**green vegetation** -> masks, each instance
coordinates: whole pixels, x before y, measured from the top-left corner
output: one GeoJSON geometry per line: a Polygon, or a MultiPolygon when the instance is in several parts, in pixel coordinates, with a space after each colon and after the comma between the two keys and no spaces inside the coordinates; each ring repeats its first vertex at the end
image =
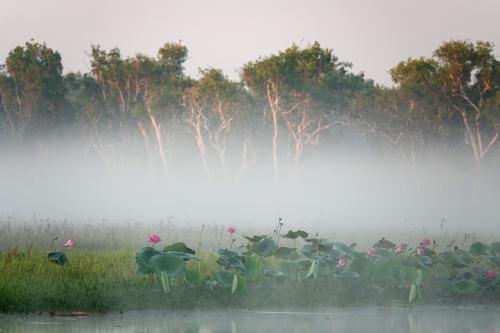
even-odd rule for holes
{"type": "MultiPolygon", "coordinates": [[[[0,70],[0,144],[28,147],[49,147],[65,142],[63,133],[69,133],[82,151],[93,151],[108,171],[114,172],[113,165],[120,165],[121,154],[130,150],[132,142],[151,169],[170,178],[175,178],[175,170],[183,170],[182,158],[187,152],[197,154],[200,168],[210,182],[216,175],[222,178],[240,174],[258,165],[272,164],[267,168],[277,180],[287,162],[291,162],[297,169],[305,154],[314,154],[319,146],[327,149],[353,145],[379,154],[390,153],[398,155],[411,170],[432,153],[453,158],[455,154],[466,156],[475,172],[489,165],[498,166],[498,138],[500,130],[500,62],[491,43],[451,40],[440,45],[429,58],[419,58],[402,61],[390,70],[394,83],[393,87],[378,86],[361,73],[352,73],[350,63],[338,60],[332,50],[315,43],[303,48],[294,45],[276,54],[262,57],[243,66],[239,81],[233,81],[215,68],[201,69],[198,80],[185,75],[183,66],[188,56],[188,49],[180,43],[166,43],[155,56],[141,54],[131,57],[123,57],[118,48],[104,50],[98,46],[92,46],[89,55],[90,71],[86,73],[63,73],[60,54],[44,44],[31,41],[12,50],[0,70]],[[237,162],[227,160],[234,155],[243,157],[237,162]]],[[[40,151],[41,159],[50,148],[40,151]]]]}
{"type": "MultiPolygon", "coordinates": [[[[475,241],[466,249],[461,249],[453,243],[442,246],[427,239],[413,247],[408,244],[395,244],[383,238],[365,251],[357,251],[355,243],[349,246],[338,241],[309,237],[306,231],[275,232],[273,236],[245,236],[248,241],[244,247],[234,250],[223,248],[213,253],[197,253],[181,241],[163,248],[145,247],[137,252],[129,250],[96,250],[80,249],[73,241],[65,252],[67,260],[57,260],[55,252],[32,250],[5,249],[0,254],[0,311],[117,311],[155,307],[170,308],[218,307],[245,308],[259,307],[274,308],[336,306],[385,305],[411,306],[423,303],[429,304],[496,303],[500,301],[498,270],[500,263],[500,243],[485,244],[475,241]],[[293,242],[293,246],[282,246],[282,242],[293,242]]],[[[161,241],[157,234],[149,238],[153,244],[161,241]]],[[[229,228],[231,236],[237,229],[229,228]]],[[[281,223],[276,230],[282,230],[281,223]]]]}

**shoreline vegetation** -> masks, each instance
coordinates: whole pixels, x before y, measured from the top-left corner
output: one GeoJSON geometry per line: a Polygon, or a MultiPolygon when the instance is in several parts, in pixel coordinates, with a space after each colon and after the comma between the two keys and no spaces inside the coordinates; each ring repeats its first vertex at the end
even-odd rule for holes
{"type": "Polygon", "coordinates": [[[0,312],[67,312],[71,311],[114,312],[155,308],[170,309],[217,308],[246,309],[261,308],[276,309],[332,307],[390,306],[409,307],[424,305],[456,305],[473,304],[498,305],[500,300],[500,280],[497,276],[500,263],[500,242],[482,243],[476,239],[459,239],[429,238],[403,243],[393,243],[385,237],[374,243],[348,245],[333,239],[321,238],[301,230],[285,230],[280,221],[272,235],[247,236],[232,226],[225,229],[225,240],[220,244],[201,245],[209,237],[193,231],[191,240],[181,239],[169,244],[159,234],[145,235],[143,245],[150,245],[138,250],[123,242],[121,248],[93,248],[88,245],[80,245],[77,237],[67,241],[58,239],[45,248],[15,247],[2,248],[0,255],[0,312]],[[50,262],[47,253],[61,253],[68,260],[50,262]],[[66,249],[58,251],[64,243],[66,249]],[[208,251],[199,248],[213,248],[208,251]]]}

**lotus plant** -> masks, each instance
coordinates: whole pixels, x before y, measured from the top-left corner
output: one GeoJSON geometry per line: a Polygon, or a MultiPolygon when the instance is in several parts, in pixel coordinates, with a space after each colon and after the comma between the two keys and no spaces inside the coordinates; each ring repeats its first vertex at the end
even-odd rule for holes
{"type": "Polygon", "coordinates": [[[160,242],[161,242],[161,240],[160,236],[156,234],[153,234],[149,236],[149,243],[153,244],[154,245],[160,242]]]}
{"type": "Polygon", "coordinates": [[[372,256],[376,254],[376,249],[374,248],[368,248],[367,253],[368,256],[372,256]]]}
{"type": "Polygon", "coordinates": [[[66,247],[70,249],[71,249],[76,246],[76,242],[74,240],[70,239],[64,244],[62,245],[66,247]]]}
{"type": "Polygon", "coordinates": [[[338,265],[341,267],[345,267],[347,263],[347,260],[344,258],[340,258],[338,262],[338,265]]]}
{"type": "Polygon", "coordinates": [[[406,248],[405,244],[400,244],[395,248],[394,252],[395,250],[395,253],[403,253],[406,249],[406,248]]]}

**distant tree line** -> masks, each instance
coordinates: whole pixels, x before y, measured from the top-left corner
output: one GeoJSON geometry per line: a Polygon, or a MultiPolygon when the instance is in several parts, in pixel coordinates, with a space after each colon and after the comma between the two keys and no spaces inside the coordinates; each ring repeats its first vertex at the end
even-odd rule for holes
{"type": "Polygon", "coordinates": [[[230,173],[229,152],[238,153],[238,172],[244,172],[263,159],[268,162],[275,178],[279,177],[281,163],[286,161],[298,166],[307,152],[355,141],[372,149],[396,152],[410,167],[429,154],[466,156],[476,166],[483,165],[486,160],[498,161],[500,122],[500,62],[491,43],[451,40],[438,47],[430,58],[407,59],[389,70],[395,85],[389,87],[381,86],[352,71],[350,63],[340,61],[331,49],[323,48],[316,42],[304,48],[293,45],[280,53],[253,60],[242,67],[240,81],[232,81],[220,70],[212,68],[201,69],[198,80],[187,76],[183,69],[189,50],[180,43],[165,43],[155,57],[141,54],[130,57],[122,56],[119,49],[104,50],[99,46],[92,46],[89,52],[90,71],[86,73],[63,73],[60,54],[43,43],[32,41],[11,50],[0,69],[0,141],[5,145],[35,145],[62,137],[63,133],[71,133],[83,139],[81,143],[99,156],[107,166],[112,167],[118,154],[139,141],[148,162],[170,178],[179,151],[190,149],[199,155],[200,166],[210,181],[215,170],[226,177],[230,173]]]}

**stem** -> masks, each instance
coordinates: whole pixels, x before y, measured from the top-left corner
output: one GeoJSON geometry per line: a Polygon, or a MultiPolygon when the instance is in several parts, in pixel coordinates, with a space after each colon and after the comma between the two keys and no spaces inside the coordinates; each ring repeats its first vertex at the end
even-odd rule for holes
{"type": "Polygon", "coordinates": [[[169,279],[167,273],[168,272],[163,271],[161,272],[161,276],[162,284],[163,288],[167,294],[170,292],[170,286],[169,279]]]}

